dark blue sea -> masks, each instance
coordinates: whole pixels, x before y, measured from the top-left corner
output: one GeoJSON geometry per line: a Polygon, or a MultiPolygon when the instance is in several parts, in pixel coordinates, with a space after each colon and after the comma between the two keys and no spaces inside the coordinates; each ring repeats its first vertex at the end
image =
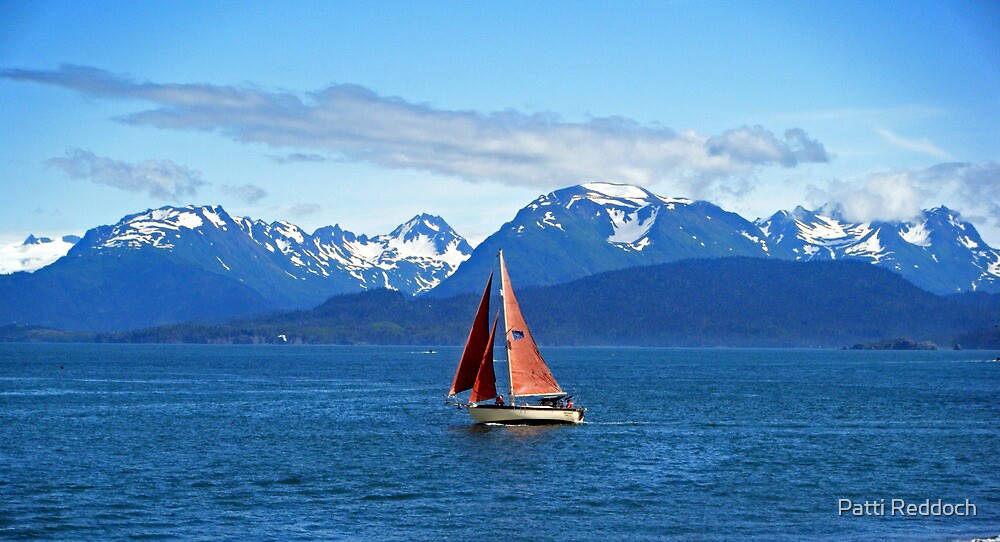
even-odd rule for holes
{"type": "Polygon", "coordinates": [[[443,404],[459,353],[457,348],[439,348],[435,355],[410,347],[62,345],[0,345],[0,538],[72,540],[164,539],[387,540],[702,540],[959,541],[1000,535],[1000,364],[986,362],[998,352],[872,352],[805,350],[542,348],[557,378],[588,410],[586,425],[570,427],[475,427],[466,413],[443,404]],[[977,516],[891,516],[838,514],[839,499],[890,503],[892,498],[913,502],[974,503],[977,516]]]}

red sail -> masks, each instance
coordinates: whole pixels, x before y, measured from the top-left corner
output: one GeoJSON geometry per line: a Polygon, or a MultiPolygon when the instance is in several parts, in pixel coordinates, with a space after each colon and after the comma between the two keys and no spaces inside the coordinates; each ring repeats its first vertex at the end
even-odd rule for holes
{"type": "Polygon", "coordinates": [[[491,399],[497,397],[496,382],[494,367],[494,342],[499,313],[494,321],[490,335],[486,351],[482,359],[478,374],[469,399],[470,402],[476,402],[491,399]]]}
{"type": "Polygon", "coordinates": [[[489,339],[488,334],[488,317],[492,278],[492,272],[489,278],[459,364],[449,394],[452,395],[473,388],[489,339]]]}
{"type": "Polygon", "coordinates": [[[500,255],[501,264],[502,282],[506,329],[506,336],[511,383],[514,395],[534,395],[557,394],[562,392],[538,350],[520,310],[514,294],[502,255],[500,255]]]}

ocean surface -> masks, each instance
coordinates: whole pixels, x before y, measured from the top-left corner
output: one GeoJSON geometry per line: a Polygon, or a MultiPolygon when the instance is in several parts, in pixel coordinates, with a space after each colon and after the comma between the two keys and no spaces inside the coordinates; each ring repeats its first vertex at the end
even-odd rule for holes
{"type": "Polygon", "coordinates": [[[411,347],[76,345],[0,345],[0,538],[74,540],[162,539],[303,540],[713,540],[948,541],[1000,536],[1000,363],[989,363],[999,352],[869,352],[806,350],[542,348],[557,378],[589,411],[584,426],[540,427],[473,426],[467,413],[443,403],[460,350],[440,347],[434,355],[411,347]],[[915,502],[974,503],[976,517],[900,517],[882,516],[838,515],[839,498],[860,502],[897,499],[915,502]]]}

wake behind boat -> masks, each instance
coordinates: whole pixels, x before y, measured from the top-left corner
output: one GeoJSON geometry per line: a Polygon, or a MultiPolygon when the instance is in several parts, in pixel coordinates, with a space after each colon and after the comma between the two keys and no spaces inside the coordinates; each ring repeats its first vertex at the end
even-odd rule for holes
{"type": "Polygon", "coordinates": [[[581,424],[586,409],[573,406],[570,396],[561,389],[539,352],[523,317],[511,286],[501,250],[499,254],[505,340],[510,388],[506,399],[497,393],[494,366],[494,342],[499,316],[499,310],[489,331],[489,305],[493,275],[491,272],[448,396],[452,398],[458,393],[472,389],[467,403],[457,403],[466,408],[475,422],[509,424],[581,424]],[[537,400],[535,404],[528,403],[529,398],[537,400]]]}

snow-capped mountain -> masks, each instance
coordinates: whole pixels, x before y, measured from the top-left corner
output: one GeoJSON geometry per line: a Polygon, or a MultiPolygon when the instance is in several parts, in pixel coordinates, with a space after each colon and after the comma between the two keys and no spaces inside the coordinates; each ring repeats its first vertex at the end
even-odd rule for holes
{"type": "Polygon", "coordinates": [[[970,223],[961,221],[958,213],[943,206],[921,212],[922,216],[910,221],[878,221],[861,223],[846,221],[836,208],[826,211],[812,211],[798,207],[791,212],[781,211],[766,219],[760,219],[756,222],[780,257],[798,260],[858,259],[896,271],[918,286],[936,293],[952,293],[975,290],[1000,291],[1000,251],[989,247],[970,223]]]}
{"type": "Polygon", "coordinates": [[[808,211],[800,207],[790,213],[782,211],[765,220],[750,221],[708,202],[658,196],[640,187],[605,183],[591,183],[562,189],[540,197],[520,210],[514,218],[480,245],[456,273],[430,294],[438,297],[477,290],[495,261],[496,251],[504,249],[513,280],[520,286],[555,284],[614,269],[663,263],[684,259],[747,256],[796,260],[825,259],[856,259],[893,270],[927,291],[943,294],[975,290],[1000,291],[1000,252],[988,246],[970,223],[960,221],[959,214],[943,206],[924,212],[920,219],[908,222],[853,223],[844,220],[836,210],[825,212],[808,211]]]}
{"type": "Polygon", "coordinates": [[[30,234],[23,242],[0,246],[0,274],[8,274],[22,271],[31,272],[50,264],[66,254],[74,244],[80,240],[80,236],[70,235],[65,235],[54,239],[49,237],[37,237],[30,234]]]}
{"type": "MultiPolygon", "coordinates": [[[[563,283],[607,271],[688,259],[739,256],[793,260],[854,259],[894,271],[927,291],[943,294],[976,290],[1000,293],[1000,252],[987,245],[972,226],[949,208],[934,208],[913,221],[856,223],[845,220],[836,210],[809,211],[801,207],[753,222],[708,202],[658,196],[640,187],[607,183],[590,183],[557,190],[533,200],[474,250],[440,218],[422,213],[385,235],[357,235],[334,225],[309,233],[286,221],[271,222],[231,216],[218,206],[165,207],[128,216],[116,224],[91,229],[62,258],[32,273],[0,274],[0,323],[22,322],[66,329],[113,330],[192,320],[218,320],[265,311],[314,307],[333,295],[382,288],[441,297],[480,290],[503,248],[513,282],[520,288],[563,283]]],[[[57,242],[32,237],[20,247],[55,246],[57,242]]],[[[657,285],[634,285],[655,292],[657,285]]]]}
{"type": "Polygon", "coordinates": [[[610,270],[674,261],[694,257],[767,256],[771,247],[757,226],[734,213],[728,212],[709,202],[659,196],[637,186],[603,183],[590,183],[562,189],[541,196],[519,211],[515,217],[477,247],[472,256],[457,272],[434,291],[433,295],[448,295],[480,288],[500,248],[504,250],[513,281],[519,286],[556,284],[610,270]]]}
{"type": "Polygon", "coordinates": [[[388,288],[412,294],[432,288],[456,269],[471,254],[471,246],[439,217],[423,214],[414,217],[388,234],[370,237],[346,231],[335,225],[321,228],[310,234],[293,224],[283,221],[269,223],[244,217],[232,217],[220,206],[162,207],[128,216],[117,224],[93,229],[70,251],[71,256],[111,252],[153,250],[167,251],[172,258],[242,281],[268,296],[267,291],[284,291],[291,299],[304,298],[316,303],[333,294],[375,288],[388,288]]]}
{"type": "Polygon", "coordinates": [[[0,321],[30,323],[66,329],[117,330],[195,319],[216,320],[263,311],[314,307],[333,295],[386,287],[412,294],[434,287],[471,254],[471,246],[439,217],[420,214],[388,234],[372,236],[358,235],[335,226],[321,228],[311,234],[288,222],[268,222],[231,216],[219,206],[163,207],[127,216],[116,224],[91,229],[62,258],[32,274],[21,273],[0,277],[0,321]]]}

